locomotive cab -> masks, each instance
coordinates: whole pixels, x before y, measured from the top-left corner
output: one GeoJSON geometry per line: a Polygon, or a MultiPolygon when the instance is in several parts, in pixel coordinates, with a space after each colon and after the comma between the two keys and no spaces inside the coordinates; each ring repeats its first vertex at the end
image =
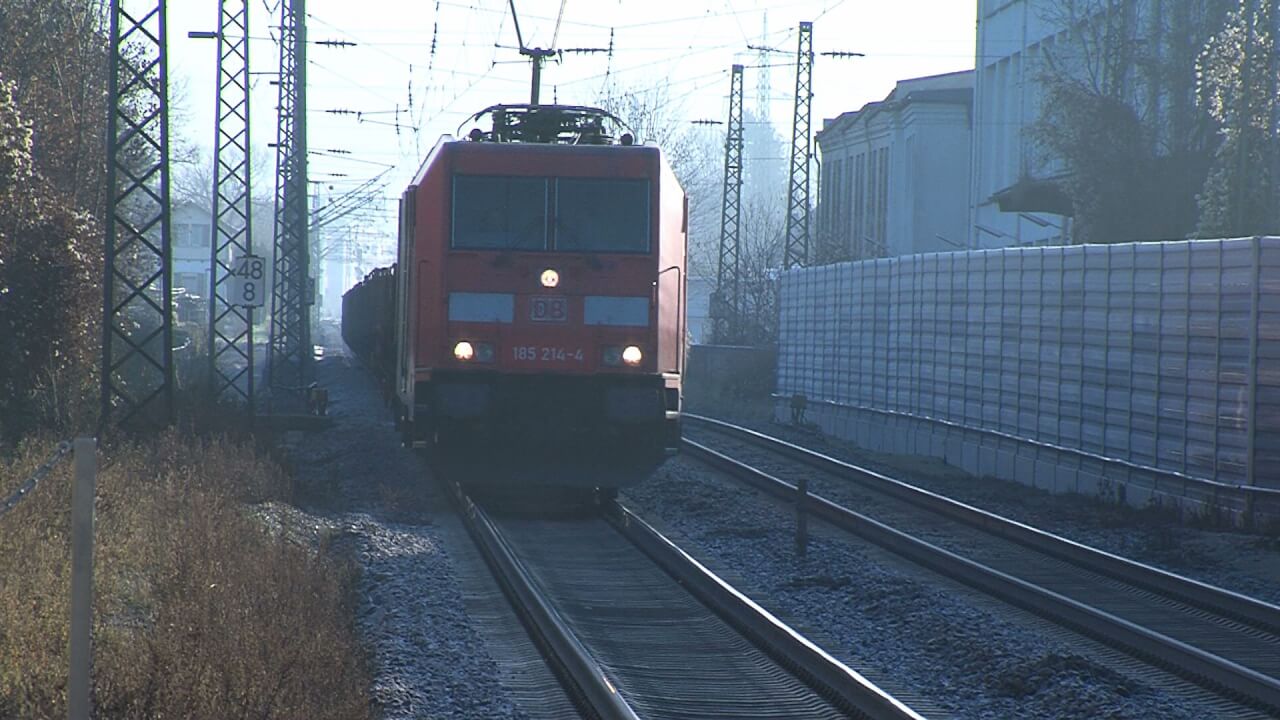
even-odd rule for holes
{"type": "Polygon", "coordinates": [[[473,132],[469,141],[443,140],[433,151],[401,201],[398,389],[401,428],[410,442],[431,446],[438,460],[473,472],[473,481],[615,487],[641,480],[678,448],[684,342],[686,201],[659,148],[614,143],[588,108],[500,107],[490,134],[473,132]]]}

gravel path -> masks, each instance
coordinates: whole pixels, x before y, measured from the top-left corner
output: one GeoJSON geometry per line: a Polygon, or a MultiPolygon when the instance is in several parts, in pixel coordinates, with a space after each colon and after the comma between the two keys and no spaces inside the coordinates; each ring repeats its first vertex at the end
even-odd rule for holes
{"type": "Polygon", "coordinates": [[[973,476],[937,460],[866,452],[847,442],[809,431],[770,421],[760,410],[744,411],[737,409],[716,413],[704,408],[703,412],[879,472],[960,501],[1094,547],[1280,605],[1280,535],[1264,535],[1185,525],[1169,513],[1120,507],[1082,495],[1056,495],[1017,483],[973,476]]]}
{"type": "Polygon", "coordinates": [[[1234,713],[1212,696],[1106,648],[908,564],[876,548],[837,532],[816,528],[806,559],[795,558],[792,516],[771,501],[691,461],[676,458],[647,483],[625,491],[623,500],[646,518],[658,520],[680,545],[716,569],[728,568],[741,590],[801,628],[817,628],[828,650],[896,695],[923,698],[922,712],[935,717],[934,708],[958,718],[1191,718],[1251,716],[1251,712],[1234,713]]]}
{"type": "MultiPolygon", "coordinates": [[[[374,676],[372,691],[374,716],[394,720],[417,718],[514,718],[547,717],[541,710],[526,713],[505,683],[509,668],[501,667],[490,653],[490,639],[499,635],[498,647],[510,646],[511,626],[519,627],[471,547],[444,494],[427,480],[427,470],[421,459],[401,446],[371,378],[330,338],[325,359],[317,363],[317,382],[329,389],[332,427],[290,438],[289,447],[303,510],[291,512],[290,524],[319,527],[335,548],[353,559],[361,570],[356,622],[369,650],[374,676]],[[479,623],[468,610],[481,614],[479,623]]],[[[518,681],[559,690],[554,678],[526,666],[513,670],[524,676],[518,681]]],[[[563,708],[561,700],[544,698],[552,708],[563,708]]]]}

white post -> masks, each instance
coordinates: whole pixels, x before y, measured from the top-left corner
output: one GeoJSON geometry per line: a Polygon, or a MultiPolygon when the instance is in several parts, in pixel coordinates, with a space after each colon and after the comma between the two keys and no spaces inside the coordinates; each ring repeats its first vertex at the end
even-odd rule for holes
{"type": "Polygon", "coordinates": [[[93,549],[96,458],[96,441],[92,438],[77,438],[74,442],[74,481],[72,501],[72,558],[70,644],[70,665],[68,691],[68,716],[70,720],[88,720],[90,715],[91,623],[91,610],[93,586],[93,549]]]}

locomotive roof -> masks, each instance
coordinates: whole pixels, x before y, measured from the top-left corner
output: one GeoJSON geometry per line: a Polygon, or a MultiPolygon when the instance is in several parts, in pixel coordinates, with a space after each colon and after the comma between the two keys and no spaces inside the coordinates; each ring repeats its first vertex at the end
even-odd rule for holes
{"type": "Polygon", "coordinates": [[[467,134],[468,139],[479,142],[557,144],[574,145],[633,145],[635,140],[634,134],[624,122],[611,112],[597,107],[566,105],[494,105],[480,111],[461,124],[458,129],[487,117],[491,125],[488,132],[475,125],[467,134]]]}
{"type": "Polygon", "coordinates": [[[437,144],[424,160],[413,180],[413,184],[420,184],[431,166],[436,162],[455,154],[521,157],[555,155],[562,156],[569,155],[583,157],[620,156],[654,156],[662,167],[668,166],[660,147],[653,145],[568,145],[564,144],[479,142],[459,139],[446,135],[441,137],[437,144]]]}

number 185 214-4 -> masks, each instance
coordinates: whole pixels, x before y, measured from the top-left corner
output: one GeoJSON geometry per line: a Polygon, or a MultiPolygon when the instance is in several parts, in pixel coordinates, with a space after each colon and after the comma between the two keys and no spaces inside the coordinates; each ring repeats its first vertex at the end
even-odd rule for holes
{"type": "Polygon", "coordinates": [[[518,361],[531,362],[584,362],[584,354],[581,348],[550,347],[544,346],[521,346],[512,347],[514,359],[518,361]]]}

